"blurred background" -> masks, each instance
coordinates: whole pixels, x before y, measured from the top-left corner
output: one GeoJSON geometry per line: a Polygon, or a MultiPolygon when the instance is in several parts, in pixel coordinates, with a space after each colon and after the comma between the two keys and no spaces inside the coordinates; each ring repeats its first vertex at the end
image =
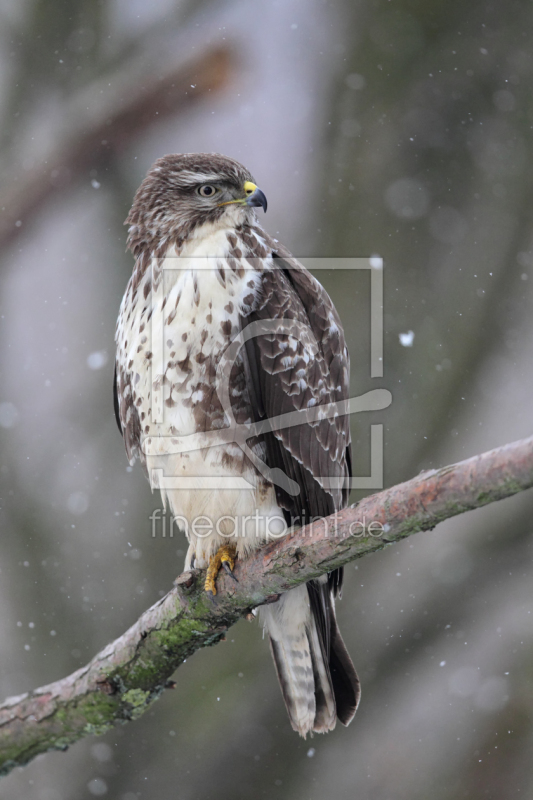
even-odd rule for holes
{"type": "MultiPolygon", "coordinates": [[[[4,0],[0,9],[1,198],[0,419],[1,534],[0,543],[0,695],[13,695],[66,676],[122,632],[170,587],[183,565],[185,541],[151,537],[150,514],[158,505],[139,466],[129,469],[111,409],[115,319],[132,266],[123,225],[136,188],[155,159],[168,152],[220,151],[245,163],[269,199],[269,213],[260,221],[298,256],[383,256],[385,267],[385,378],[369,379],[368,273],[318,273],[338,305],[351,348],[354,396],[382,386],[394,394],[391,408],[352,419],[357,475],[369,474],[370,423],[384,423],[386,485],[531,434],[533,303],[533,5],[520,2],[437,0],[273,0],[267,3],[175,0],[4,0]]],[[[1,780],[2,800],[65,800],[98,796],[122,800],[153,798],[360,798],[364,800],[533,797],[532,494],[525,494],[453,520],[348,567],[339,615],[341,628],[363,684],[363,700],[352,726],[303,742],[289,726],[268,649],[257,624],[240,623],[230,630],[227,642],[195,654],[176,674],[177,685],[135,723],[42,757],[1,780]]]]}

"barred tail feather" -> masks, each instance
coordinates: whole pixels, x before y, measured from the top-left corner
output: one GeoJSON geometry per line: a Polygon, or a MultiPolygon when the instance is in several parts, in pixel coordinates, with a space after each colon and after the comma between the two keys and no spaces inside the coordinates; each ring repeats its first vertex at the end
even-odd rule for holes
{"type": "Polygon", "coordinates": [[[271,649],[281,689],[292,727],[304,738],[311,732],[325,732],[335,728],[336,708],[331,678],[309,603],[307,590],[305,585],[283,595],[277,603],[259,609],[260,619],[269,634],[271,649]]]}
{"type": "Polygon", "coordinates": [[[342,570],[338,570],[316,580],[309,581],[306,585],[309,596],[311,612],[327,666],[331,689],[334,696],[336,708],[336,716],[343,725],[347,726],[354,717],[360,698],[360,682],[343,640],[337,623],[335,611],[335,596],[340,594],[343,579],[342,570]]]}
{"type": "Polygon", "coordinates": [[[284,700],[293,729],[305,738],[309,732],[324,733],[334,729],[337,717],[343,725],[348,725],[356,712],[360,696],[359,680],[341,636],[336,620],[331,580],[310,582],[284,594],[277,603],[258,609],[260,621],[269,634],[271,650],[284,700]]]}
{"type": "Polygon", "coordinates": [[[336,721],[336,703],[327,657],[321,642],[314,617],[312,615],[308,631],[308,635],[311,646],[311,655],[313,664],[314,686],[316,705],[315,719],[312,730],[318,733],[325,733],[334,729],[336,721]]]}

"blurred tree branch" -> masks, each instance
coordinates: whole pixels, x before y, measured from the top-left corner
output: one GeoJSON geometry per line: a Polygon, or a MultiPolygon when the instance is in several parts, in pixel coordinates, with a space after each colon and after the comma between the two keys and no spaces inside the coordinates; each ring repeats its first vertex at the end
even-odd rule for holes
{"type": "Polygon", "coordinates": [[[236,565],[237,584],[224,574],[218,577],[218,594],[213,605],[204,593],[201,571],[186,572],[177,579],[175,588],[148,610],[126,633],[101,651],[89,664],[62,680],[18,697],[10,698],[0,706],[0,775],[50,749],[64,749],[86,735],[101,734],[113,726],[140,717],[169,684],[169,678],[178,666],[196,650],[220,642],[228,628],[257,605],[275,601],[280,593],[420,531],[430,530],[445,519],[513,495],[533,486],[533,436],[444,468],[423,473],[413,479],[366,498],[358,504],[267,545],[236,565]]]}
{"type": "Polygon", "coordinates": [[[107,75],[76,94],[62,117],[62,127],[66,134],[55,137],[52,150],[39,160],[41,165],[30,170],[19,172],[6,181],[8,188],[0,194],[0,246],[7,246],[51,194],[68,186],[91,168],[105,163],[151,125],[162,120],[211,93],[215,93],[228,84],[231,68],[232,58],[230,48],[218,46],[212,48],[194,60],[172,64],[159,74],[154,73],[153,64],[128,64],[112,76],[107,75]]]}

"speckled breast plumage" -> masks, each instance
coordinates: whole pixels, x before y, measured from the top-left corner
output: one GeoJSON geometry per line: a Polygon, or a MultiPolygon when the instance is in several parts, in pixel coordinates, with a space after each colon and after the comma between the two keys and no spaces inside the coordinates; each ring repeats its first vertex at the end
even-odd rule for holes
{"type": "MultiPolygon", "coordinates": [[[[179,253],[173,244],[163,258],[154,258],[140,278],[134,273],[124,296],[117,326],[117,380],[120,415],[124,421],[125,441],[130,462],[139,458],[146,470],[153,488],[159,488],[173,515],[190,523],[202,515],[215,522],[213,534],[204,538],[196,538],[190,526],[185,526],[198,562],[207,559],[232,531],[235,517],[241,518],[260,509],[261,516],[280,516],[273,488],[253,467],[240,447],[230,442],[213,447],[208,433],[229,425],[218,392],[217,365],[229,344],[240,331],[240,318],[250,313],[259,294],[263,270],[272,268],[272,258],[258,258],[257,254],[267,253],[259,230],[251,227],[243,231],[214,226],[202,232],[202,238],[193,238],[179,253]],[[205,446],[189,452],[171,453],[173,436],[183,437],[192,434],[205,435],[205,446]],[[213,488],[212,477],[242,476],[255,490],[213,488]],[[166,478],[194,478],[195,488],[165,488],[160,479],[161,474],[166,478]],[[154,389],[161,391],[163,418],[161,422],[153,422],[154,389]],[[158,341],[163,345],[163,372],[158,371],[154,351],[158,341]],[[203,479],[207,488],[200,488],[203,479]]],[[[236,424],[252,423],[252,407],[242,356],[239,352],[232,367],[230,382],[231,407],[236,424]]],[[[252,535],[237,537],[237,552],[248,552],[265,539],[264,528],[255,524],[252,535]]],[[[264,460],[264,445],[256,440],[252,445],[257,455],[264,460]]]]}

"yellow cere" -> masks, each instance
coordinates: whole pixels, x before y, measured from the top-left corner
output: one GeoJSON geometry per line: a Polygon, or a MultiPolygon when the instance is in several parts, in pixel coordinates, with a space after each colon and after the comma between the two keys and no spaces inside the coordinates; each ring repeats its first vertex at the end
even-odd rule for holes
{"type": "MultiPolygon", "coordinates": [[[[245,193],[249,198],[257,188],[256,184],[250,181],[246,181],[243,186],[245,193]]],[[[218,206],[222,206],[230,204],[245,204],[247,200],[241,199],[236,199],[234,200],[226,201],[218,204],[218,206]]]]}

